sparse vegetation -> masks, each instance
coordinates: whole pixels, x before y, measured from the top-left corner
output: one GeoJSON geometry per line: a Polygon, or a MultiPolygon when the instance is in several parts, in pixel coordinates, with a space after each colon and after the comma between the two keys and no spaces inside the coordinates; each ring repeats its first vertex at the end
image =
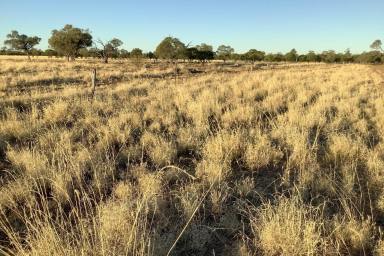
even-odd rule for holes
{"type": "Polygon", "coordinates": [[[97,52],[103,60],[104,63],[108,63],[109,58],[112,56],[116,56],[118,53],[118,49],[123,43],[122,41],[116,38],[114,38],[106,42],[101,41],[103,40],[98,40],[98,45],[99,43],[102,47],[102,49],[100,50],[96,50],[97,52]]]}
{"type": "MultiPolygon", "coordinates": [[[[111,60],[108,65],[89,59],[66,62],[61,59],[36,59],[32,63],[16,57],[1,57],[0,74],[0,254],[9,255],[304,255],[383,255],[384,181],[384,105],[383,74],[381,67],[352,64],[279,64],[265,63],[255,70],[254,63],[241,62],[233,66],[214,61],[205,65],[197,63],[179,63],[181,80],[176,84],[171,81],[174,67],[165,61],[152,62],[143,60],[144,66],[140,67],[130,60],[111,60]],[[89,73],[95,66],[98,70],[98,87],[92,100],[89,73]],[[190,73],[191,68],[199,69],[200,73],[190,73]]],[[[254,49],[248,53],[250,61],[259,61],[265,54],[254,49]]],[[[211,47],[203,45],[200,51],[212,51],[211,47]]],[[[292,49],[290,58],[299,58],[292,49]]],[[[175,48],[174,57],[178,53],[180,45],[175,48]]]]}
{"type": "Polygon", "coordinates": [[[338,53],[333,50],[327,50],[320,53],[310,51],[306,54],[299,54],[295,48],[285,54],[279,53],[267,53],[255,49],[251,49],[244,53],[236,53],[234,49],[228,45],[220,45],[215,52],[212,46],[205,43],[194,46],[187,45],[177,38],[169,36],[164,38],[158,45],[154,53],[148,52],[144,54],[139,48],[133,48],[131,52],[119,48],[123,43],[120,39],[114,38],[105,42],[99,39],[97,43],[101,49],[95,46],[90,48],[94,43],[93,38],[89,30],[74,27],[73,25],[67,24],[60,30],[53,30],[51,36],[48,40],[49,48],[44,51],[34,48],[42,39],[36,36],[30,37],[24,34],[20,35],[17,31],[12,31],[7,36],[8,39],[3,43],[10,48],[4,47],[0,50],[0,55],[27,55],[29,60],[33,56],[66,57],[68,61],[73,60],[78,57],[93,58],[101,58],[105,64],[110,58],[119,59],[132,58],[135,62],[137,67],[141,67],[143,57],[150,59],[161,59],[170,60],[175,63],[180,59],[192,61],[196,60],[205,63],[214,59],[225,61],[229,60],[236,61],[249,61],[253,62],[257,61],[278,62],[308,62],[343,63],[362,63],[377,64],[384,63],[384,53],[381,40],[376,40],[369,46],[373,51],[356,54],[352,54],[349,48],[342,52],[338,53]]]}

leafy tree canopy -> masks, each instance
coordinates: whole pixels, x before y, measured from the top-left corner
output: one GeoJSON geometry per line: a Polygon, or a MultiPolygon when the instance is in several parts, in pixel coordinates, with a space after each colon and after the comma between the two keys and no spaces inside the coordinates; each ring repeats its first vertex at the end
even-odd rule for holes
{"type": "Polygon", "coordinates": [[[384,52],[383,48],[382,47],[382,41],[380,40],[375,40],[370,46],[370,48],[374,49],[372,50],[376,50],[383,51],[384,52]]]}
{"type": "Polygon", "coordinates": [[[265,56],[265,52],[256,50],[257,49],[252,49],[250,50],[246,53],[245,54],[244,59],[251,61],[259,61],[263,60],[265,56]]]}
{"type": "Polygon", "coordinates": [[[309,51],[306,56],[306,61],[313,62],[318,62],[320,61],[320,57],[313,51],[309,51]]]}
{"type": "Polygon", "coordinates": [[[201,44],[196,46],[197,49],[202,52],[213,52],[213,47],[210,45],[203,43],[201,44]]]}
{"type": "Polygon", "coordinates": [[[142,50],[138,48],[133,48],[130,54],[130,56],[133,58],[141,58],[143,56],[143,52],[142,50]]]}
{"type": "Polygon", "coordinates": [[[19,34],[18,31],[12,31],[11,33],[7,35],[7,39],[4,42],[4,44],[9,46],[12,50],[22,51],[28,55],[28,58],[30,58],[30,55],[35,46],[40,43],[41,40],[42,39],[36,36],[31,36],[31,37],[24,34],[19,34]]]}
{"type": "Polygon", "coordinates": [[[216,53],[218,59],[221,59],[225,61],[230,58],[233,53],[234,53],[234,49],[230,46],[222,45],[220,45],[217,50],[216,53]]]}
{"type": "Polygon", "coordinates": [[[71,25],[65,25],[63,29],[59,30],[53,30],[51,36],[48,41],[48,42],[52,49],[56,50],[60,54],[64,55],[68,58],[75,58],[78,54],[80,49],[90,47],[92,44],[92,37],[87,29],[86,30],[74,27],[71,25]]]}
{"type": "Polygon", "coordinates": [[[183,58],[185,55],[185,51],[186,47],[184,43],[182,43],[179,39],[171,37],[166,37],[157,47],[155,51],[155,55],[159,58],[164,59],[171,59],[171,60],[179,58],[183,58]]]}
{"type": "Polygon", "coordinates": [[[286,61],[295,62],[298,60],[298,54],[296,50],[297,49],[293,49],[285,55],[285,59],[286,61]]]}
{"type": "Polygon", "coordinates": [[[102,49],[98,51],[99,55],[103,58],[104,63],[108,63],[108,59],[111,57],[117,57],[119,54],[119,49],[118,49],[123,43],[120,39],[114,38],[104,43],[103,41],[99,40],[97,41],[102,47],[102,49]]]}

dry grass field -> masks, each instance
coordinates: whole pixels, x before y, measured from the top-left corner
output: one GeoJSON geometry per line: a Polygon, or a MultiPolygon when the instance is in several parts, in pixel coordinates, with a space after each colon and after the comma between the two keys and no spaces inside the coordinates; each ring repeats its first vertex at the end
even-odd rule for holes
{"type": "Polygon", "coordinates": [[[280,65],[223,65],[219,63],[199,64],[179,63],[180,76],[174,79],[172,66],[166,63],[133,63],[116,60],[107,65],[95,60],[78,60],[68,63],[60,59],[34,59],[31,63],[22,58],[1,57],[0,65],[0,255],[284,255],[384,255],[384,163],[384,80],[382,69],[363,65],[300,64],[280,65]],[[93,98],[90,83],[90,69],[97,67],[99,85],[93,98]]]}

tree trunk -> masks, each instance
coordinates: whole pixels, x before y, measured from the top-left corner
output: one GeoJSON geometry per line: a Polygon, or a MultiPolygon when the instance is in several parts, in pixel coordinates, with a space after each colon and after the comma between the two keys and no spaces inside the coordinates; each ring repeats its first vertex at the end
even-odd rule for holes
{"type": "Polygon", "coordinates": [[[70,59],[70,56],[68,54],[67,56],[67,60],[69,63],[70,59]]]}
{"type": "Polygon", "coordinates": [[[27,52],[27,56],[29,61],[31,61],[31,57],[29,52],[27,52]]]}
{"type": "Polygon", "coordinates": [[[103,62],[107,64],[108,62],[108,56],[104,56],[104,58],[103,62]]]}

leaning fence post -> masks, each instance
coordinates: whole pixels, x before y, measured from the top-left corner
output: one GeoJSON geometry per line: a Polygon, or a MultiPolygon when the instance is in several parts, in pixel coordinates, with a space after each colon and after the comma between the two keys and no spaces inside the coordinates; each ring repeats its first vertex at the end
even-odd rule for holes
{"type": "Polygon", "coordinates": [[[94,98],[96,87],[96,69],[95,67],[92,71],[91,76],[92,93],[92,99],[94,98]]]}

